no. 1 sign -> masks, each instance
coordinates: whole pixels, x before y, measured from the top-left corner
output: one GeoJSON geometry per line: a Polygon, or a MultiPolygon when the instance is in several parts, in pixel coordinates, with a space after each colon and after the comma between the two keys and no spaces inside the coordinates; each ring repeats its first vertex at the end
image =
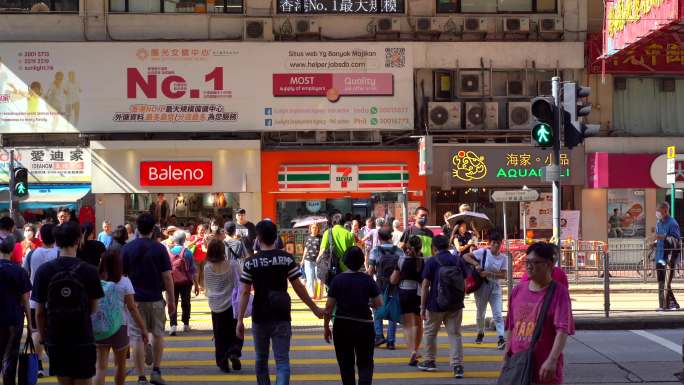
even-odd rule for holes
{"type": "Polygon", "coordinates": [[[145,161],[140,163],[140,186],[212,186],[212,161],[145,161]]]}

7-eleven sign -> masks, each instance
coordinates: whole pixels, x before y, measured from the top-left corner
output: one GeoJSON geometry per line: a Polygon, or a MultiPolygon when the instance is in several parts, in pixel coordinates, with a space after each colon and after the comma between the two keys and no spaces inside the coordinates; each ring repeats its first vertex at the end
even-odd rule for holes
{"type": "Polygon", "coordinates": [[[331,165],[331,190],[336,191],[356,191],[358,188],[358,165],[331,165]]]}

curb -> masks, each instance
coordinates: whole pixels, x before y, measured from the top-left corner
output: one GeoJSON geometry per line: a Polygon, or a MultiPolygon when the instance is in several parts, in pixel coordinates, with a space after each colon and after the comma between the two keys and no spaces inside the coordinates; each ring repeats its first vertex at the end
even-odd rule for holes
{"type": "Polygon", "coordinates": [[[684,315],[659,315],[657,316],[644,317],[626,316],[616,316],[607,318],[603,317],[581,317],[575,318],[575,326],[576,330],[632,330],[655,329],[677,329],[684,328],[684,315]]]}

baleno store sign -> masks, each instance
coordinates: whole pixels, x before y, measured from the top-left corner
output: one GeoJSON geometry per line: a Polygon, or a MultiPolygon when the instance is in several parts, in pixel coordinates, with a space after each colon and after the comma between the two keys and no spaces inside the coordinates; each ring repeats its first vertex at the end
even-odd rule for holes
{"type": "MultiPolygon", "coordinates": [[[[526,146],[501,148],[497,147],[457,146],[434,146],[434,171],[431,181],[432,186],[442,186],[447,178],[452,186],[507,186],[538,185],[545,184],[542,180],[544,168],[551,163],[551,152],[536,149],[526,146]]],[[[585,163],[583,149],[577,148],[571,151],[567,150],[561,152],[560,162],[561,166],[561,175],[564,184],[584,185],[585,163]]]]}

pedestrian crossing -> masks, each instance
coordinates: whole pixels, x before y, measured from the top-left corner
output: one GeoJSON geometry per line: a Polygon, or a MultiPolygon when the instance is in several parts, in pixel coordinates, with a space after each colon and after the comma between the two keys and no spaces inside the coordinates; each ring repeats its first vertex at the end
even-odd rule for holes
{"type": "MultiPolygon", "coordinates": [[[[404,335],[399,325],[397,332],[397,350],[388,350],[383,347],[375,350],[374,384],[418,384],[422,385],[456,383],[481,384],[493,384],[498,376],[502,361],[501,351],[496,350],[496,333],[487,333],[484,344],[474,344],[476,334],[472,327],[463,331],[465,378],[461,380],[454,380],[448,356],[449,345],[444,330],[438,336],[438,371],[429,373],[420,371],[408,365],[409,353],[405,348],[404,335]]],[[[253,340],[248,329],[243,351],[242,370],[224,374],[215,366],[211,326],[211,315],[205,299],[201,296],[192,300],[191,331],[164,339],[166,346],[161,368],[164,379],[168,384],[191,385],[206,383],[254,384],[256,379],[254,371],[255,359],[253,340]]],[[[333,346],[323,340],[322,321],[318,319],[293,295],[293,334],[291,342],[291,384],[340,384],[339,371],[333,346]]],[[[127,383],[134,383],[137,379],[132,370],[133,364],[129,361],[127,383]]],[[[39,379],[39,384],[52,384],[57,382],[55,376],[39,379]]],[[[275,362],[271,359],[270,364],[273,382],[275,380],[275,362]]],[[[113,371],[110,367],[107,384],[113,383],[113,371]]],[[[318,306],[324,306],[324,301],[320,301],[318,306]]],[[[246,324],[249,329],[250,319],[246,324]]]]}

